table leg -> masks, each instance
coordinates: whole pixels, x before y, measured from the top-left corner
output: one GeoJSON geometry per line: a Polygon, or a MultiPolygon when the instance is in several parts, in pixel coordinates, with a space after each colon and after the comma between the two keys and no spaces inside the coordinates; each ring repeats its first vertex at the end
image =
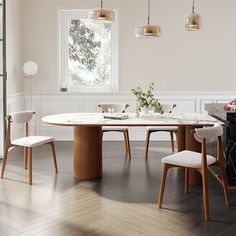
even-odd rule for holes
{"type": "MultiPolygon", "coordinates": [[[[188,150],[192,151],[201,152],[201,144],[195,140],[194,136],[192,132],[195,128],[200,127],[198,126],[179,126],[178,129],[178,151],[188,150]]],[[[193,169],[190,169],[189,172],[189,184],[192,185],[196,185],[201,184],[201,176],[199,172],[193,169]]],[[[180,170],[184,170],[183,168],[179,168],[180,170]]]]}
{"type": "Polygon", "coordinates": [[[82,180],[92,180],[98,178],[102,176],[102,126],[75,126],[74,129],[74,175],[77,179],[82,180]]]}
{"type": "MultiPolygon", "coordinates": [[[[193,134],[192,131],[193,130],[196,128],[199,128],[199,126],[186,126],[185,141],[185,149],[188,150],[197,152],[201,152],[201,143],[200,143],[195,139],[193,134]]],[[[196,185],[201,184],[202,180],[200,173],[194,169],[190,169],[189,172],[189,184],[192,185],[196,185]]]]}
{"type": "MultiPolygon", "coordinates": [[[[178,126],[178,144],[177,142],[178,146],[178,152],[184,151],[185,149],[185,137],[186,131],[185,126],[178,126]]],[[[185,169],[182,167],[178,167],[179,172],[180,171],[184,171],[185,169]]]]}
{"type": "Polygon", "coordinates": [[[178,129],[178,152],[185,150],[185,138],[186,130],[185,126],[179,126],[178,129]]]}

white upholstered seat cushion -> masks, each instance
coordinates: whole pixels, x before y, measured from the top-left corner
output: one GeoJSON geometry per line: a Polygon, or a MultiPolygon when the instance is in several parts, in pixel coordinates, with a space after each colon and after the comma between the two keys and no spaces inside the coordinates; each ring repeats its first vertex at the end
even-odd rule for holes
{"type": "MultiPolygon", "coordinates": [[[[203,154],[195,152],[186,150],[168,156],[161,159],[161,162],[164,163],[179,166],[184,167],[195,168],[199,168],[201,165],[202,155],[203,154]]],[[[216,162],[216,158],[212,156],[208,155],[207,156],[207,164],[210,165],[216,162]]]]}
{"type": "Polygon", "coordinates": [[[54,141],[54,138],[53,137],[39,136],[27,136],[29,137],[25,137],[14,140],[11,142],[13,145],[27,147],[33,147],[41,145],[54,141]]]}
{"type": "Polygon", "coordinates": [[[178,130],[178,127],[176,126],[149,126],[148,125],[147,130],[154,131],[163,131],[174,130],[172,131],[178,130]]]}
{"type": "Polygon", "coordinates": [[[124,126],[103,126],[102,129],[102,131],[123,131],[128,130],[128,127],[124,126]]]}

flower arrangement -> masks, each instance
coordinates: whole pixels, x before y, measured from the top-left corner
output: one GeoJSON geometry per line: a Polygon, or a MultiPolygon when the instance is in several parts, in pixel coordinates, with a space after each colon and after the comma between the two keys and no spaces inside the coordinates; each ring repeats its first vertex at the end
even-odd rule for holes
{"type": "MultiPolygon", "coordinates": [[[[154,93],[154,83],[151,83],[147,91],[144,91],[139,87],[136,88],[131,90],[134,95],[135,95],[137,99],[137,103],[136,112],[138,116],[143,108],[147,109],[154,110],[155,113],[158,113],[163,114],[164,112],[160,103],[158,99],[155,98],[154,93]]],[[[172,111],[176,106],[174,103],[169,113],[173,112],[172,111]]]]}

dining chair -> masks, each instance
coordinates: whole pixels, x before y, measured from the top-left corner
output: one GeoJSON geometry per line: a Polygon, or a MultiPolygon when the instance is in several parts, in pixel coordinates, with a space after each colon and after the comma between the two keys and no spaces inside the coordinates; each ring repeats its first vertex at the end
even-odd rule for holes
{"type": "MultiPolygon", "coordinates": [[[[178,127],[176,126],[148,126],[146,129],[146,142],[145,153],[145,157],[146,161],[148,159],[148,155],[150,140],[150,136],[152,133],[159,132],[168,132],[170,135],[171,146],[172,150],[172,154],[173,154],[175,149],[174,142],[174,134],[175,134],[177,146],[178,144],[178,127]]],[[[175,106],[172,106],[168,104],[162,104],[162,108],[165,113],[172,113],[172,111],[175,106]]]]}
{"type": "Polygon", "coordinates": [[[57,162],[55,149],[54,142],[54,138],[52,137],[40,136],[29,136],[29,122],[32,118],[35,113],[36,112],[30,111],[22,111],[18,112],[12,113],[7,116],[7,125],[6,138],[4,148],[4,157],[3,161],[2,166],[1,178],[3,178],[6,164],[8,156],[8,152],[10,148],[19,146],[24,148],[24,165],[25,169],[29,168],[29,184],[32,185],[32,150],[33,148],[41,145],[48,144],[51,146],[53,159],[55,168],[55,172],[58,173],[57,162]],[[13,140],[11,140],[11,130],[12,124],[24,124],[25,126],[25,136],[21,138],[13,140]]]}
{"type": "MultiPolygon", "coordinates": [[[[128,154],[128,158],[131,159],[131,152],[130,147],[129,134],[128,127],[124,126],[106,126],[101,128],[103,133],[108,132],[118,132],[123,133],[125,142],[126,152],[128,154]]],[[[110,103],[106,104],[107,103],[100,103],[102,104],[98,104],[98,106],[102,113],[106,113],[110,112],[115,113],[125,113],[126,110],[129,106],[129,104],[121,103],[114,104],[110,103]]]]}
{"type": "Polygon", "coordinates": [[[223,133],[223,127],[219,124],[215,124],[214,127],[196,128],[193,132],[196,140],[201,143],[201,153],[185,150],[166,157],[162,158],[161,162],[164,164],[164,168],[161,181],[160,190],[159,194],[158,207],[161,208],[163,199],[165,185],[167,173],[170,168],[177,167],[185,167],[185,193],[188,194],[189,180],[189,169],[195,169],[200,172],[202,178],[203,190],[203,194],[204,210],[205,220],[208,221],[209,217],[209,207],[208,184],[208,170],[219,181],[223,188],[225,200],[227,207],[229,204],[228,190],[224,162],[224,157],[222,141],[221,137],[223,133]],[[216,150],[216,157],[206,154],[206,143],[214,142],[215,140],[217,141],[216,150]],[[210,168],[214,163],[219,169],[221,176],[216,175],[214,171],[210,168]]]}

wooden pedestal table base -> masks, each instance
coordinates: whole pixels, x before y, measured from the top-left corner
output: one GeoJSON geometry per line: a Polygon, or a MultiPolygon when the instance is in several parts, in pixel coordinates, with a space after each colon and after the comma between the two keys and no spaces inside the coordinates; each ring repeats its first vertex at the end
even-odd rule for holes
{"type": "MultiPolygon", "coordinates": [[[[194,126],[190,125],[192,126],[179,126],[178,129],[178,133],[179,137],[178,142],[178,151],[188,150],[192,151],[201,152],[201,145],[200,143],[196,141],[192,132],[195,128],[198,128],[202,126],[194,126]]],[[[193,169],[189,169],[189,184],[192,185],[197,185],[201,184],[201,176],[199,172],[193,169]]]]}
{"type": "Polygon", "coordinates": [[[77,179],[82,180],[92,180],[98,178],[102,176],[102,126],[75,126],[74,129],[74,175],[77,179]]]}
{"type": "MultiPolygon", "coordinates": [[[[185,150],[200,151],[200,144],[194,138],[192,130],[197,127],[212,125],[216,122],[216,119],[208,115],[192,113],[170,114],[166,113],[162,120],[159,115],[148,118],[137,118],[135,113],[129,113],[129,119],[122,120],[104,119],[103,114],[99,113],[65,113],[63,114],[58,114],[47,116],[42,118],[42,121],[48,124],[61,126],[74,127],[74,176],[80,180],[92,180],[102,176],[102,126],[129,126],[135,127],[158,126],[179,126],[179,135],[178,150],[180,151],[185,150]]],[[[200,181],[196,173],[191,171],[190,176],[190,185],[199,184],[200,181]]]]}

